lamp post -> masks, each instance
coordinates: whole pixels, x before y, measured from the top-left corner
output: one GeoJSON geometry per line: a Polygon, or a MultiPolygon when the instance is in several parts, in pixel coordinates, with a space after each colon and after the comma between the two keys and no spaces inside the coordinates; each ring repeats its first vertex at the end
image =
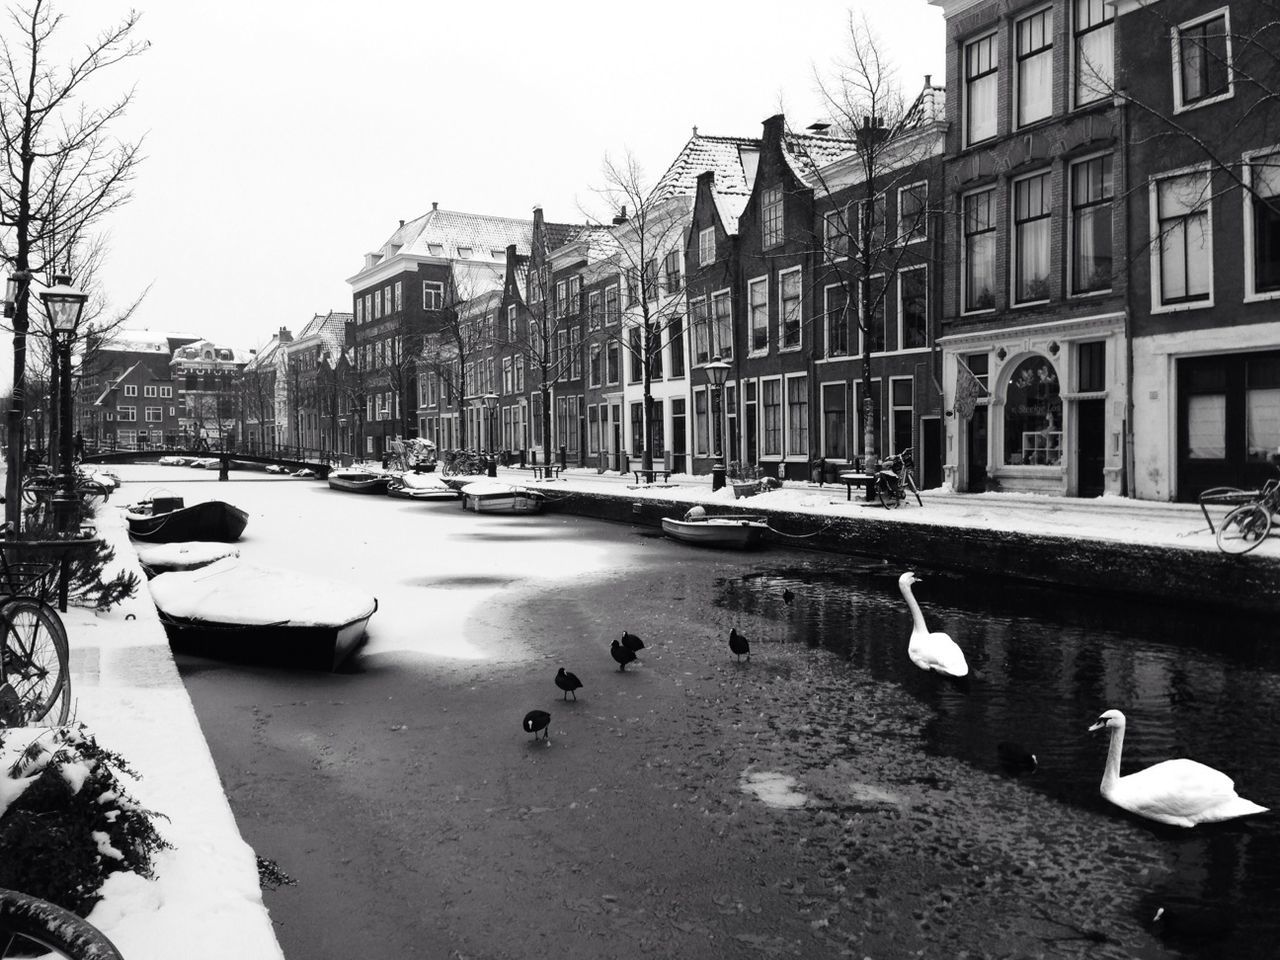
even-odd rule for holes
{"type": "Polygon", "coordinates": [[[499,399],[495,393],[488,393],[482,398],[486,409],[486,418],[487,422],[489,455],[487,473],[488,477],[496,477],[496,460],[494,448],[494,418],[499,399]]]}
{"type": "Polygon", "coordinates": [[[61,471],[59,487],[53,498],[52,504],[56,529],[67,530],[76,518],[77,499],[74,482],[74,457],[72,419],[71,365],[72,342],[88,295],[71,285],[71,278],[67,276],[55,276],[53,286],[41,292],[40,296],[48,317],[50,330],[54,339],[59,366],[59,436],[61,451],[61,471]]]}
{"type": "Polygon", "coordinates": [[[723,389],[730,368],[729,364],[716,355],[711,361],[702,365],[713,391],[712,401],[712,409],[714,424],[713,442],[714,446],[714,462],[712,468],[712,488],[713,492],[723,488],[725,484],[725,465],[723,460],[722,443],[721,410],[723,389]]]}

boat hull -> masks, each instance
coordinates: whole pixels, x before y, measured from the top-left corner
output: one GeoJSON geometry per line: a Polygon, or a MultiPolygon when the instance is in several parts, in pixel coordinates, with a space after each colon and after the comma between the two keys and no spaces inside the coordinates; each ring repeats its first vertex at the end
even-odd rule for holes
{"type": "Polygon", "coordinates": [[[463,508],[479,513],[532,514],[542,511],[542,498],[534,494],[525,492],[469,494],[463,491],[463,508]]]}
{"type": "Polygon", "coordinates": [[[328,478],[328,484],[331,489],[347,492],[379,495],[386,494],[388,477],[376,477],[365,479],[347,478],[331,474],[328,478]]]}
{"type": "Polygon", "coordinates": [[[216,659],[318,670],[336,670],[365,643],[367,623],[377,607],[376,602],[368,614],[343,624],[294,626],[286,623],[255,625],[221,623],[159,614],[172,648],[177,652],[216,659]]]}
{"type": "Polygon", "coordinates": [[[237,542],[247,524],[249,514],[232,505],[221,501],[208,501],[157,514],[129,514],[127,518],[130,535],[135,539],[155,543],[169,543],[189,541],[237,542]]]}
{"type": "Polygon", "coordinates": [[[735,549],[747,549],[761,544],[768,525],[761,520],[742,518],[712,518],[696,521],[687,521],[663,518],[662,523],[664,533],[673,538],[694,545],[735,549]]]}

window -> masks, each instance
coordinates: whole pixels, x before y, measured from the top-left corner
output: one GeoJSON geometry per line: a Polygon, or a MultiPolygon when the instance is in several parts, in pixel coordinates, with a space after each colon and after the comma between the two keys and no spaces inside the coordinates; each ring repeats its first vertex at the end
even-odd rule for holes
{"type": "Polygon", "coordinates": [[[730,360],[733,355],[732,303],[729,290],[725,290],[712,294],[712,310],[714,323],[713,350],[713,355],[719,355],[722,360],[730,360]]]}
{"type": "Polygon", "coordinates": [[[1062,404],[1056,370],[1043,356],[1034,356],[1020,362],[1009,379],[1004,407],[1005,423],[1005,463],[1010,465],[1033,466],[1056,466],[1061,462],[1062,404]]]}
{"type": "Polygon", "coordinates": [[[899,349],[919,349],[927,346],[927,266],[901,271],[898,276],[899,286],[899,349]]]}
{"type": "Polygon", "coordinates": [[[565,315],[566,311],[567,286],[566,281],[562,280],[555,283],[555,316],[559,317],[565,315]]]}
{"type": "Polygon", "coordinates": [[[619,344],[615,341],[610,341],[606,346],[606,369],[607,383],[610,385],[615,385],[619,383],[620,375],[620,349],[619,344]]]}
{"type": "Polygon", "coordinates": [[[145,409],[145,420],[148,422],[163,422],[163,407],[157,407],[147,406],[145,409]]]}
{"type": "Polygon", "coordinates": [[[694,390],[694,450],[696,456],[707,456],[709,451],[708,444],[709,431],[708,426],[708,389],[699,387],[694,390]]]}
{"type": "Polygon", "coordinates": [[[898,225],[897,236],[900,243],[906,244],[925,239],[927,230],[926,212],[927,206],[927,182],[922,182],[902,188],[898,191],[898,225]]]}
{"type": "Polygon", "coordinates": [[[382,314],[382,290],[380,289],[374,292],[374,315],[375,319],[380,318],[382,314]]]}
{"type": "Polygon", "coordinates": [[[158,388],[153,385],[148,385],[144,387],[144,397],[157,397],[158,393],[158,388]]]}
{"type": "Polygon", "coordinates": [[[967,195],[963,199],[963,233],[964,281],[963,302],[965,311],[987,310],[995,307],[995,248],[996,242],[995,189],[967,195]]]}
{"type": "Polygon", "coordinates": [[[603,321],[602,310],[602,300],[600,291],[591,291],[588,295],[588,322],[590,331],[597,331],[601,329],[603,321]]]}
{"type": "Polygon", "coordinates": [[[822,454],[829,459],[843,460],[848,458],[847,434],[848,430],[847,391],[845,383],[828,383],[822,385],[823,442],[822,454]]]}
{"type": "Polygon", "coordinates": [[[160,398],[171,398],[173,395],[171,386],[161,386],[159,394],[160,398]]]}
{"type": "Polygon", "coordinates": [[[965,144],[973,144],[993,137],[996,133],[998,61],[997,34],[990,34],[966,45],[964,51],[965,91],[965,144]]]}
{"type": "MultiPolygon", "coordinates": [[[[569,361],[571,378],[578,379],[582,377],[582,354],[581,331],[580,327],[574,326],[568,330],[568,340],[570,355],[569,361]]],[[[493,362],[491,358],[490,365],[493,362]]]]}
{"type": "Polygon", "coordinates": [[[913,402],[913,381],[910,377],[890,379],[890,417],[889,424],[891,432],[889,443],[891,451],[899,452],[912,444],[913,402]]]}
{"type": "Polygon", "coordinates": [[[808,388],[806,375],[787,378],[787,426],[786,437],[787,455],[794,457],[809,457],[808,436],[808,388]]]}
{"type": "Polygon", "coordinates": [[[648,259],[643,266],[642,275],[642,292],[645,300],[656,300],[660,293],[659,275],[657,261],[653,259],[648,259]]]}
{"type": "Polygon", "coordinates": [[[884,243],[886,223],[887,219],[886,210],[886,198],[883,193],[874,198],[870,211],[870,231],[868,240],[868,208],[866,199],[858,203],[858,235],[863,245],[871,248],[873,252],[884,243]]]}
{"type": "Polygon", "coordinates": [[[372,319],[372,299],[370,294],[366,294],[363,298],[364,305],[363,309],[365,320],[367,321],[372,319]]]}
{"type": "Polygon", "coordinates": [[[589,364],[589,380],[590,386],[595,387],[601,386],[602,380],[602,352],[599,345],[592,345],[591,350],[589,364]]]}
{"type": "Polygon", "coordinates": [[[801,344],[801,289],[802,271],[798,268],[779,274],[780,319],[781,331],[781,349],[798,349],[801,344]]]}
{"type": "Polygon", "coordinates": [[[571,315],[575,315],[579,313],[581,305],[581,276],[575,276],[568,279],[566,312],[571,315]]]}
{"type": "Polygon", "coordinates": [[[1081,342],[1076,346],[1077,356],[1077,390],[1082,393],[1106,391],[1105,361],[1106,357],[1106,340],[1081,342]]]}
{"type": "Polygon", "coordinates": [[[473,248],[468,246],[459,246],[457,249],[457,254],[460,259],[471,259],[473,256],[473,248]]]}
{"type": "Polygon", "coordinates": [[[851,249],[851,232],[848,218],[855,207],[848,205],[842,208],[828,212],[824,215],[823,226],[823,247],[828,261],[835,261],[849,256],[851,249]]]}
{"type": "Polygon", "coordinates": [[[639,456],[643,452],[644,442],[643,417],[643,403],[631,403],[630,408],[631,434],[631,452],[633,456],[639,456]]]}
{"type": "Polygon", "coordinates": [[[784,239],[783,216],[783,192],[780,184],[763,190],[761,212],[762,247],[767,248],[780,244],[784,239]]]}
{"type": "Polygon", "coordinates": [[[1112,283],[1112,156],[1106,155],[1075,163],[1071,167],[1071,285],[1073,293],[1087,293],[1110,290],[1112,283]]]}
{"type": "Polygon", "coordinates": [[[443,304],[443,283],[431,281],[423,281],[423,309],[428,310],[440,310],[443,304]]]}
{"type": "Polygon", "coordinates": [[[1248,190],[1245,195],[1246,236],[1253,242],[1251,255],[1246,262],[1246,294],[1280,294],[1280,152],[1248,159],[1248,190]]]}
{"type": "Polygon", "coordinates": [[[859,313],[861,317],[866,309],[870,308],[870,317],[865,323],[866,329],[861,332],[861,348],[867,352],[875,353],[885,351],[886,312],[885,307],[885,280],[883,276],[877,276],[861,282],[860,287],[863,299],[859,304],[859,313]]]}
{"type": "Polygon", "coordinates": [[[1255,463],[1266,463],[1268,459],[1280,446],[1280,354],[1263,354],[1246,358],[1245,392],[1246,460],[1255,463]]]}
{"type": "Polygon", "coordinates": [[[356,296],[354,304],[355,310],[354,309],[356,323],[361,325],[364,321],[363,304],[362,298],[356,296]]]}
{"type": "Polygon", "coordinates": [[[1047,172],[1014,181],[1014,303],[1023,303],[1047,300],[1049,295],[1050,219],[1050,176],[1047,172]]]}
{"type": "Polygon", "coordinates": [[[716,257],[715,240],[715,227],[709,227],[699,231],[698,243],[699,247],[699,266],[705,266],[714,262],[716,257]]]}
{"type": "Polygon", "coordinates": [[[670,356],[670,367],[669,376],[673,378],[683,377],[685,373],[685,357],[683,323],[683,318],[679,316],[673,316],[667,326],[667,333],[670,356]]]}
{"type": "Polygon", "coordinates": [[[641,345],[641,331],[634,326],[629,332],[628,344],[630,375],[630,382],[635,383],[641,382],[643,378],[643,355],[641,345]]]}
{"type": "Polygon", "coordinates": [[[1175,111],[1230,97],[1232,89],[1231,50],[1227,9],[1223,9],[1183,24],[1174,29],[1175,89],[1175,111]]]}
{"type": "Polygon", "coordinates": [[[763,456],[781,456],[782,422],[781,384],[778,379],[761,381],[763,416],[763,456]]]}
{"type": "Polygon", "coordinates": [[[1211,266],[1212,250],[1209,199],[1209,173],[1203,172],[1172,177],[1156,181],[1152,186],[1154,192],[1155,236],[1151,253],[1158,261],[1153,267],[1159,307],[1211,300],[1211,266]]]}
{"type": "Polygon", "coordinates": [[[1053,35],[1052,8],[1047,8],[1016,22],[1017,48],[1016,58],[1017,104],[1016,122],[1019,127],[1047,118],[1052,112],[1052,83],[1053,35]]]}
{"type": "Polygon", "coordinates": [[[673,250],[666,255],[663,262],[663,270],[665,289],[666,293],[673,294],[679,291],[681,287],[681,254],[679,250],[673,250]]]}
{"type": "Polygon", "coordinates": [[[605,323],[608,325],[613,325],[617,323],[620,318],[619,301],[619,287],[615,285],[607,288],[604,293],[604,311],[605,323]]]}
{"type": "Polygon", "coordinates": [[[117,407],[118,420],[122,422],[136,422],[136,407],[131,405],[122,405],[117,407]]]}
{"type": "Polygon", "coordinates": [[[1115,9],[1104,0],[1074,0],[1074,41],[1073,52],[1074,104],[1079,107],[1111,96],[1114,77],[1113,23],[1115,9]]]}
{"type": "Polygon", "coordinates": [[[126,384],[124,387],[124,396],[129,397],[136,397],[138,390],[137,385],[133,384],[126,384]]]}
{"type": "Polygon", "coordinates": [[[694,362],[698,365],[704,364],[709,361],[712,355],[710,346],[711,334],[708,312],[707,300],[701,299],[691,300],[689,304],[694,344],[694,362]]]}
{"type": "Polygon", "coordinates": [[[849,325],[846,313],[847,299],[845,289],[841,284],[825,287],[824,294],[825,337],[825,353],[827,357],[844,356],[849,353],[849,325]]]}
{"type": "Polygon", "coordinates": [[[768,278],[760,278],[748,282],[749,319],[751,339],[750,348],[751,352],[767,352],[769,344],[768,331],[768,278]]]}
{"type": "Polygon", "coordinates": [[[394,309],[399,312],[402,308],[402,281],[397,281],[394,286],[394,309]]]}

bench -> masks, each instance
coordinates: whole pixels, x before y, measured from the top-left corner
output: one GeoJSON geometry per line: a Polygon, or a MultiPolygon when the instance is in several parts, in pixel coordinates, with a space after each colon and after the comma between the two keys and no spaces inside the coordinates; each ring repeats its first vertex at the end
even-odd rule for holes
{"type": "Polygon", "coordinates": [[[636,484],[656,482],[655,477],[660,474],[664,482],[668,482],[671,472],[669,466],[661,466],[655,465],[653,469],[643,470],[643,458],[637,457],[628,457],[628,469],[634,474],[636,484]]]}
{"type": "Polygon", "coordinates": [[[533,480],[558,478],[562,468],[558,464],[540,465],[535,464],[531,468],[533,472],[533,480]]]}
{"type": "Polygon", "coordinates": [[[847,500],[852,501],[852,489],[856,486],[866,489],[865,498],[868,502],[873,500],[875,481],[875,475],[851,471],[841,472],[837,477],[838,482],[843,483],[846,487],[847,500]]]}

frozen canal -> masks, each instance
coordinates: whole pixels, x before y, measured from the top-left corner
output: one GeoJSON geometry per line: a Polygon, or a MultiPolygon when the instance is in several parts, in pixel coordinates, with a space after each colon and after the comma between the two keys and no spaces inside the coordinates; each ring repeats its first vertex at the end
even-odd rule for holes
{"type": "Polygon", "coordinates": [[[314,960],[367,956],[509,958],[695,957],[1273,957],[1279,932],[1280,834],[1275,816],[1185,831],[1134,820],[1097,796],[1107,743],[1085,729],[1108,706],[1129,715],[1124,771],[1185,754],[1232,774],[1241,794],[1270,807],[1280,803],[1275,627],[935,577],[916,587],[930,626],[953,634],[978,672],[964,687],[915,669],[905,655],[911,620],[896,588],[897,568],[777,549],[746,555],[698,551],[639,530],[552,514],[532,518],[475,516],[452,506],[330,492],[323,483],[259,478],[222,483],[187,468],[125,467],[131,498],[162,487],[191,501],[221,497],[252,513],[241,550],[248,559],[363,585],[380,598],[368,645],[348,673],[299,673],[182,657],[180,665],[245,839],[298,881],[265,896],[287,957],[314,960]],[[1160,906],[1225,927],[1201,938],[1163,939],[1144,922],[1160,906]],[[1016,776],[999,768],[995,744],[1017,739],[1039,754],[1040,769],[1016,776]],[[620,674],[607,648],[627,628],[645,639],[639,663],[620,674]],[[533,743],[519,722],[534,707],[551,711],[551,744],[533,743]],[[579,702],[563,703],[552,679],[561,664],[583,679],[579,702]],[[752,661],[736,664],[725,643],[732,626],[752,640],[752,661]]]}

